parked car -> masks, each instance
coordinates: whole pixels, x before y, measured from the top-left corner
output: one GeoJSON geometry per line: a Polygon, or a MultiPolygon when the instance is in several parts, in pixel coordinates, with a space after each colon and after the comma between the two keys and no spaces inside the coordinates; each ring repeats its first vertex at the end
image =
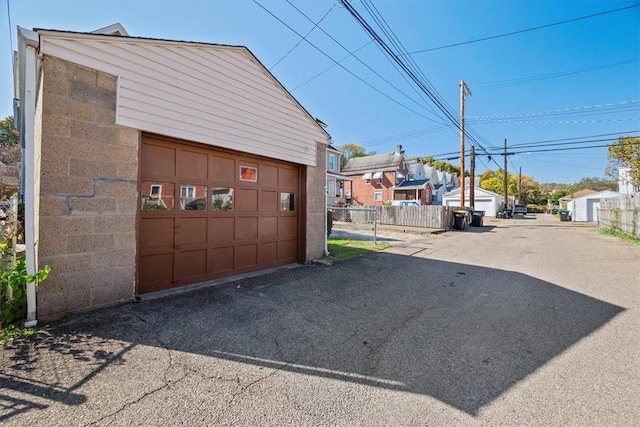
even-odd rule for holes
{"type": "Polygon", "coordinates": [[[395,200],[393,201],[392,202],[392,206],[420,206],[420,204],[418,201],[414,200],[395,200]]]}
{"type": "Polygon", "coordinates": [[[527,210],[526,205],[522,204],[517,204],[514,206],[513,215],[522,214],[523,216],[527,214],[527,210]]]}

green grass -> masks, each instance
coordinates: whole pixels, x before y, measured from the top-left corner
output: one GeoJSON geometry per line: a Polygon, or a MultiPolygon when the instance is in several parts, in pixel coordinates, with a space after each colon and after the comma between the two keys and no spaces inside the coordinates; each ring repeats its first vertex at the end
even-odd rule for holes
{"type": "Polygon", "coordinates": [[[10,342],[17,338],[34,334],[36,332],[36,328],[19,328],[14,325],[10,325],[0,330],[0,345],[10,342]]]}
{"type": "Polygon", "coordinates": [[[330,255],[324,258],[328,260],[339,260],[346,259],[362,255],[374,251],[381,251],[391,246],[385,243],[377,243],[375,246],[372,242],[351,240],[333,239],[328,239],[328,248],[330,255]]]}
{"type": "Polygon", "coordinates": [[[633,245],[640,245],[640,238],[636,238],[632,236],[617,230],[610,228],[601,228],[598,232],[602,235],[614,237],[627,242],[633,245]]]}

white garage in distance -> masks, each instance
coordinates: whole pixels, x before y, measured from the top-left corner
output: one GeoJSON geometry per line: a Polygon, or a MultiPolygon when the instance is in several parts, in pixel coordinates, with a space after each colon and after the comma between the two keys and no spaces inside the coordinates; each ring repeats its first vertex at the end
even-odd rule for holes
{"type": "MultiPolygon", "coordinates": [[[[492,192],[475,186],[474,201],[474,208],[478,211],[484,211],[486,216],[495,216],[497,213],[504,198],[498,194],[492,192]]],[[[460,188],[456,189],[442,196],[442,206],[460,206],[460,188]]],[[[470,197],[468,188],[465,188],[465,206],[470,208],[470,197]]]]}

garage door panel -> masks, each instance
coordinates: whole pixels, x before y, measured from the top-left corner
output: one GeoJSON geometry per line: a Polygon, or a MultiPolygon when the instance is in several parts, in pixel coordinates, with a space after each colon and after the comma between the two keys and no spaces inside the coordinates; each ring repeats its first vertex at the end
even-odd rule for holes
{"type": "Polygon", "coordinates": [[[208,238],[208,242],[217,245],[223,244],[226,245],[233,242],[235,239],[235,217],[209,217],[208,238]]]}
{"type": "Polygon", "coordinates": [[[278,235],[280,237],[291,237],[297,235],[297,218],[294,216],[284,216],[280,217],[279,216],[278,235]]]}
{"type": "Polygon", "coordinates": [[[176,149],[167,147],[147,144],[144,144],[142,148],[141,159],[141,167],[143,174],[153,175],[174,176],[176,171],[176,149]]]}
{"type": "Polygon", "coordinates": [[[236,219],[236,227],[235,236],[236,240],[253,240],[258,238],[258,217],[241,217],[236,219]]]}
{"type": "Polygon", "coordinates": [[[278,261],[285,262],[295,262],[297,255],[297,240],[293,239],[294,240],[286,240],[278,242],[278,261]]]}
{"type": "Polygon", "coordinates": [[[143,218],[140,223],[140,249],[162,247],[171,248],[174,244],[174,218],[143,218]]]}
{"type": "Polygon", "coordinates": [[[236,160],[233,158],[214,155],[210,155],[210,179],[220,182],[229,183],[234,183],[236,180],[237,169],[236,164],[236,160]]]}
{"type": "Polygon", "coordinates": [[[143,293],[163,289],[170,287],[173,280],[174,272],[173,270],[174,266],[173,254],[159,254],[157,255],[145,256],[139,257],[139,276],[140,292],[143,293]]]}
{"type": "Polygon", "coordinates": [[[236,247],[235,253],[234,268],[236,269],[240,269],[257,265],[257,254],[258,244],[252,244],[250,245],[240,245],[236,247]]]}
{"type": "Polygon", "coordinates": [[[238,188],[236,191],[235,210],[238,212],[258,212],[258,190],[238,188]]]}
{"type": "Polygon", "coordinates": [[[269,242],[260,244],[259,251],[259,264],[272,264],[278,260],[278,242],[269,242]]]}
{"type": "Polygon", "coordinates": [[[262,165],[260,169],[259,181],[261,186],[278,187],[278,167],[273,165],[262,165]]]}
{"type": "Polygon", "coordinates": [[[259,219],[259,238],[263,239],[264,238],[276,238],[278,235],[278,217],[275,216],[271,217],[261,216],[259,219]]]}
{"type": "Polygon", "coordinates": [[[281,187],[292,188],[296,188],[298,185],[298,170],[293,168],[283,167],[279,167],[279,176],[278,185],[281,187]]]}
{"type": "Polygon", "coordinates": [[[199,250],[197,251],[186,251],[175,254],[176,264],[175,271],[176,269],[175,279],[184,279],[196,276],[204,276],[207,272],[207,250],[199,250]]]}
{"type": "Polygon", "coordinates": [[[209,273],[218,273],[228,271],[232,271],[234,268],[234,246],[226,247],[211,249],[209,249],[208,256],[208,267],[209,273]]]}
{"type": "Polygon", "coordinates": [[[176,245],[180,245],[200,243],[207,243],[207,217],[202,217],[200,218],[178,218],[175,235],[175,239],[176,245]]]}
{"type": "Polygon", "coordinates": [[[259,209],[261,213],[278,212],[279,202],[279,191],[270,191],[262,190],[260,192],[259,209]]]}
{"type": "Polygon", "coordinates": [[[208,176],[208,169],[209,157],[207,153],[199,152],[195,152],[184,150],[180,150],[177,152],[176,173],[177,176],[207,180],[208,176]]]}

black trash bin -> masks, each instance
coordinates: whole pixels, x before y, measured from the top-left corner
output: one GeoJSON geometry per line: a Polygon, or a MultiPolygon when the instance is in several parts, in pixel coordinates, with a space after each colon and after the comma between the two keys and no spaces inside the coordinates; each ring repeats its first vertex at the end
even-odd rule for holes
{"type": "Polygon", "coordinates": [[[473,215],[471,223],[471,226],[478,227],[482,227],[483,225],[483,219],[485,212],[483,211],[473,211],[473,215]]]}
{"type": "Polygon", "coordinates": [[[560,220],[561,221],[570,221],[570,211],[568,210],[559,210],[560,220]]]}
{"type": "Polygon", "coordinates": [[[454,229],[459,230],[464,230],[465,226],[465,219],[466,215],[463,213],[455,212],[454,215],[454,229]]]}

